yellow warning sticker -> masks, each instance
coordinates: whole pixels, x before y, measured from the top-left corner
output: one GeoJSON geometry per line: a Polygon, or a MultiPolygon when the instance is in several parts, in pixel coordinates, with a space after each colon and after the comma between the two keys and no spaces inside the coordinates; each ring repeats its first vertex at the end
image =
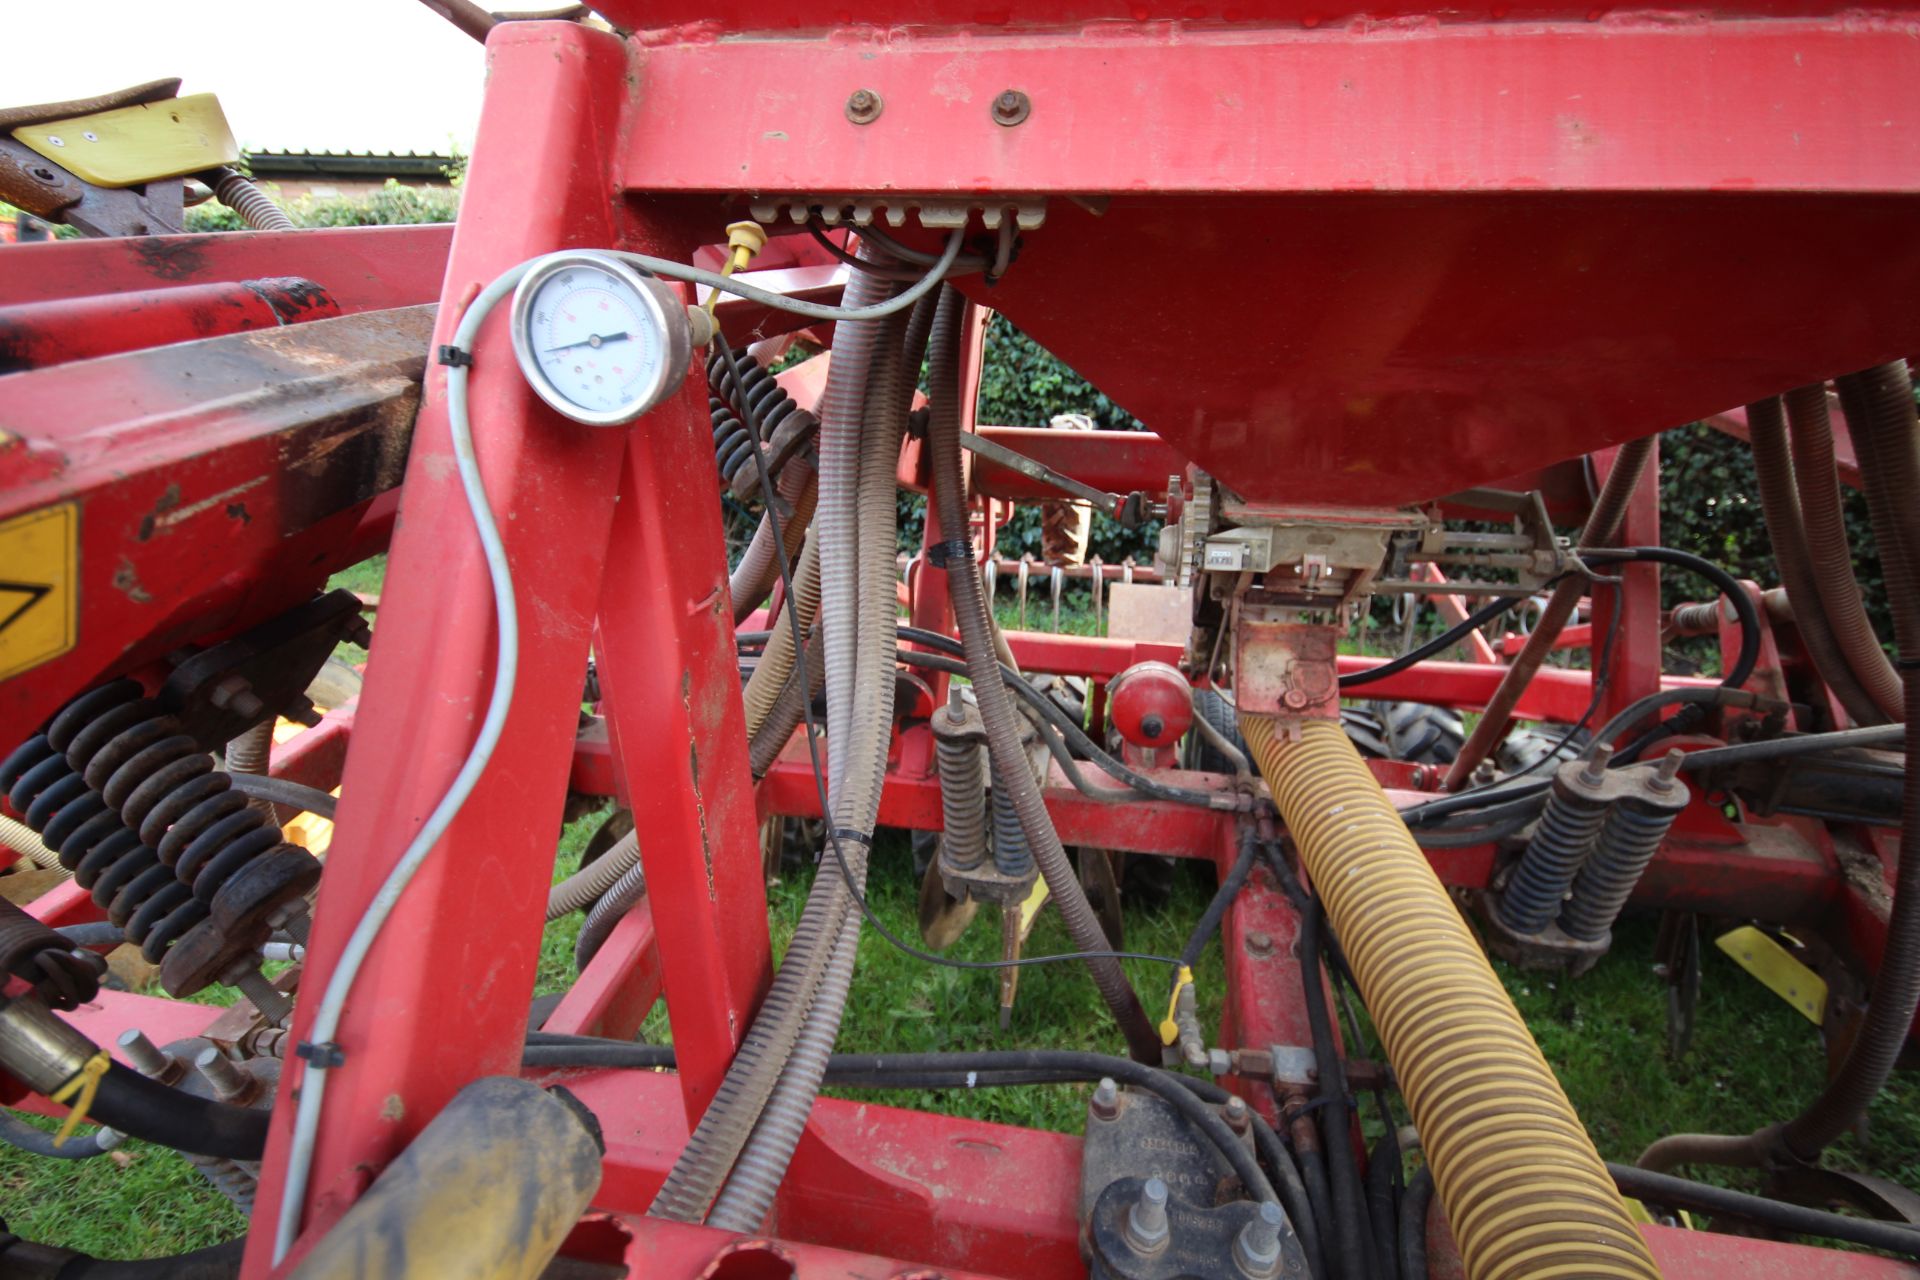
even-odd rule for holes
{"type": "Polygon", "coordinates": [[[77,508],[71,503],[41,509],[0,523],[0,681],[39,665],[71,650],[77,642],[77,508]]]}

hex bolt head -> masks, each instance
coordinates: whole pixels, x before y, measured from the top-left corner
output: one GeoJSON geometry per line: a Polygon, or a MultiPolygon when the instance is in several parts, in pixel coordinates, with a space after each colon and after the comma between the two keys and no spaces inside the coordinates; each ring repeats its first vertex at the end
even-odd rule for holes
{"type": "Polygon", "coordinates": [[[1113,1120],[1119,1115],[1119,1096],[1117,1084],[1111,1077],[1100,1080],[1090,1101],[1090,1111],[1094,1117],[1103,1120],[1113,1120]]]}
{"type": "Polygon", "coordinates": [[[1155,1253],[1166,1247],[1170,1234],[1167,1210],[1168,1190],[1164,1181],[1158,1177],[1151,1177],[1142,1186],[1138,1197],[1128,1211],[1125,1230],[1126,1239],[1138,1252],[1155,1253]]]}
{"type": "Polygon", "coordinates": [[[990,109],[994,122],[1004,127],[1012,127],[1023,123],[1031,113],[1031,101],[1024,92],[1009,88],[996,96],[990,109]]]}
{"type": "Polygon", "coordinates": [[[1236,1264],[1242,1274],[1260,1280],[1276,1274],[1280,1258],[1281,1231],[1286,1224],[1286,1217],[1276,1202],[1267,1201],[1260,1204],[1256,1213],[1236,1237],[1233,1253],[1236,1264]]]}
{"type": "Polygon", "coordinates": [[[1223,1107],[1223,1115],[1230,1128],[1236,1133],[1244,1134],[1250,1126],[1250,1110],[1244,1099],[1237,1095],[1231,1095],[1223,1107]]]}
{"type": "Polygon", "coordinates": [[[878,93],[869,89],[862,88],[854,90],[845,103],[845,114],[853,124],[862,125],[870,124],[880,116],[884,108],[884,102],[878,93]]]}

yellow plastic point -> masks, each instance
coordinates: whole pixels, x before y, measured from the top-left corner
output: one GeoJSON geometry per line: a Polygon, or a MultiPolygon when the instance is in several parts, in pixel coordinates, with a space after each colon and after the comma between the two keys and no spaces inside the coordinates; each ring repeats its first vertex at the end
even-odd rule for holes
{"type": "Polygon", "coordinates": [[[1715,945],[1743,969],[1792,1006],[1816,1026],[1822,1025],[1827,997],[1827,987],[1824,981],[1770,936],[1754,926],[1742,926],[1718,937],[1715,945]]]}
{"type": "Polygon", "coordinates": [[[103,1050],[92,1055],[70,1079],[51,1095],[50,1100],[57,1103],[64,1102],[71,1096],[75,1098],[68,1115],[53,1140],[54,1147],[60,1147],[84,1119],[96,1096],[101,1079],[113,1063],[109,1053],[103,1050]]]}
{"type": "Polygon", "coordinates": [[[1183,988],[1193,986],[1193,974],[1188,966],[1183,965],[1178,968],[1169,1003],[1167,1013],[1159,1028],[1163,1043],[1169,1046],[1175,1045],[1179,1039],[1179,1030],[1175,1018],[1179,995],[1183,988]]]}
{"type": "MultiPolygon", "coordinates": [[[[726,277],[745,267],[765,244],[767,238],[764,229],[756,222],[744,221],[731,224],[727,227],[728,235],[729,255],[721,270],[721,276],[726,277]]],[[[710,317],[713,313],[721,290],[712,289],[704,306],[710,317]]]]}

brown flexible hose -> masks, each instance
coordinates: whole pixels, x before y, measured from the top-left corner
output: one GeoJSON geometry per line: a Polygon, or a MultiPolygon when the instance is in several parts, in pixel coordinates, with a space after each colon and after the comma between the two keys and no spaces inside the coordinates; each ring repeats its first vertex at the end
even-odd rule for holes
{"type": "MultiPolygon", "coordinates": [[[[739,626],[765,599],[779,575],[779,564],[773,553],[772,523],[764,513],[748,546],[729,578],[734,624],[739,626]]],[[[789,564],[808,534],[818,495],[818,477],[814,467],[804,456],[795,456],[780,473],[776,491],[788,510],[781,518],[782,537],[789,564]]]]}
{"type": "MultiPolygon", "coordinates": [[[[1519,654],[1512,661],[1481,717],[1448,770],[1442,788],[1453,792],[1466,785],[1479,765],[1506,736],[1511,727],[1513,710],[1588,588],[1585,578],[1574,576],[1558,583],[1519,654]]],[[[1582,529],[1578,545],[1583,550],[1612,543],[1656,442],[1656,437],[1644,437],[1621,446],[1613,466],[1582,529]]]]}
{"type": "Polygon", "coordinates": [[[1781,399],[1774,397],[1748,405],[1749,435],[1762,509],[1781,579],[1793,608],[1795,623],[1814,668],[1857,724],[1880,723],[1879,709],[1855,676],[1822,610],[1797,492],[1781,399]]]}
{"type": "Polygon", "coordinates": [[[1791,391],[1785,397],[1793,462],[1793,472],[1814,583],[1826,623],[1849,669],[1880,713],[1872,723],[1904,720],[1902,680],[1884,651],[1864,607],[1844,518],[1825,386],[1818,384],[1791,391]]]}
{"type": "MultiPolygon", "coordinates": [[[[772,625],[766,645],[743,690],[746,729],[751,742],[759,738],[789,684],[795,656],[791,621],[796,619],[803,635],[813,632],[820,601],[819,539],[809,536],[793,576],[793,593],[772,625]]],[[[790,736],[797,719],[787,723],[786,736],[790,736]]]]}
{"type": "MultiPolygon", "coordinates": [[[[1091,952],[1108,952],[1109,943],[1070,864],[1035,783],[1016,729],[1015,713],[1000,677],[989,615],[973,558],[960,453],[960,394],[959,334],[967,303],[951,286],[943,286],[931,347],[929,385],[933,393],[929,441],[941,527],[955,546],[948,556],[948,584],[971,679],[988,734],[989,753],[997,778],[1006,785],[1035,859],[1077,948],[1091,952]]],[[[1105,956],[1087,961],[1095,983],[1127,1039],[1131,1055],[1141,1062],[1159,1063],[1162,1045],[1117,959],[1105,956]]]]}
{"type": "MultiPolygon", "coordinates": [[[[1920,774],[1909,742],[1906,757],[1899,856],[1885,947],[1865,1018],[1840,1067],[1818,1097],[1795,1119],[1744,1136],[1684,1134],[1661,1139],[1641,1154],[1639,1166],[1661,1171],[1686,1162],[1758,1166],[1812,1162],[1839,1136],[1851,1129],[1888,1080],[1920,1005],[1920,774]]],[[[1857,448],[1902,656],[1920,654],[1920,507],[1913,498],[1920,490],[1920,423],[1916,422],[1911,376],[1902,361],[1839,379],[1838,386],[1857,448]]],[[[1902,668],[1906,719],[1920,718],[1920,682],[1902,668]]]]}

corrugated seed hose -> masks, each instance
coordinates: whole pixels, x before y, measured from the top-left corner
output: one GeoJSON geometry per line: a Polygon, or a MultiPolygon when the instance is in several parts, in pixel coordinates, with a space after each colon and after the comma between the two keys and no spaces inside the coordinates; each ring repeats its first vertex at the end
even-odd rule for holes
{"type": "Polygon", "coordinates": [[[1336,721],[1308,721],[1298,741],[1284,741],[1271,718],[1241,713],[1239,724],[1349,959],[1421,1137],[1470,1280],[1558,1277],[1657,1277],[1660,1273],[1584,1127],[1450,898],[1372,774],[1336,721]]]}

